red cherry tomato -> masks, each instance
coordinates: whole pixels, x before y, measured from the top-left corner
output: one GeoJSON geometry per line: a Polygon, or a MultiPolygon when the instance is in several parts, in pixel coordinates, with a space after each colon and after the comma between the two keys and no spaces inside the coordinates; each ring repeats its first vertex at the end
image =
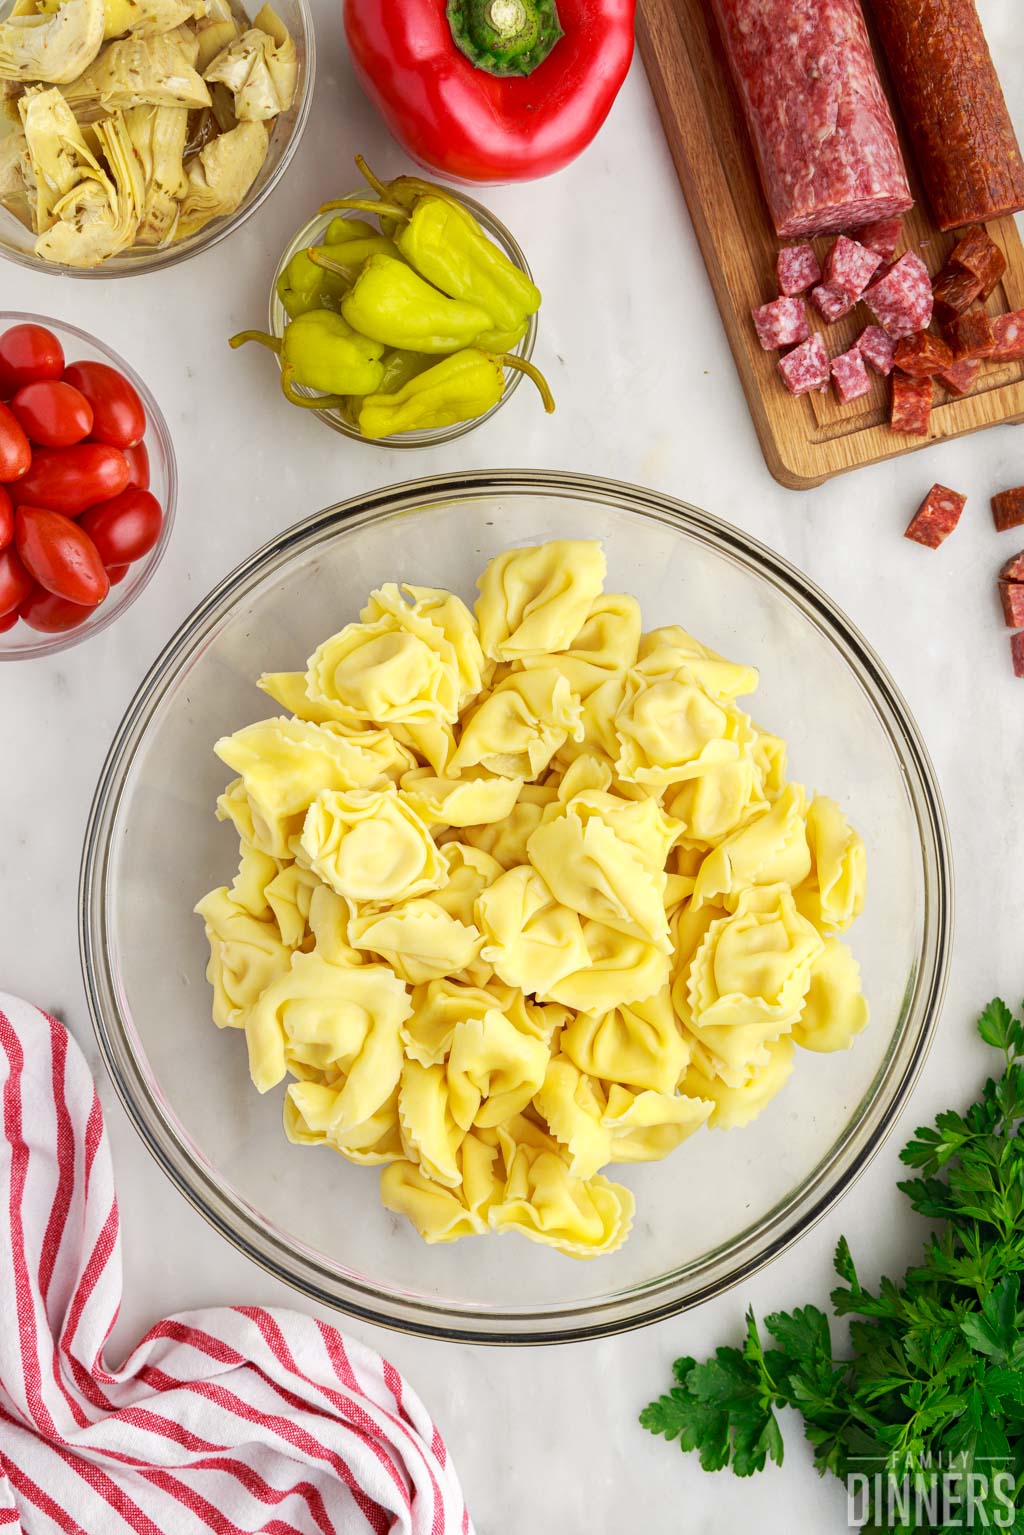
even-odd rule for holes
{"type": "Polygon", "coordinates": [[[128,571],[129,567],[126,563],[121,565],[111,566],[106,567],[107,572],[111,585],[117,585],[123,580],[128,571]]]}
{"type": "Polygon", "coordinates": [[[163,518],[161,507],[150,492],[128,489],[120,495],[89,509],[82,516],[79,525],[93,541],[105,566],[133,563],[148,553],[158,540],[163,518]]]}
{"type": "Polygon", "coordinates": [[[23,386],[11,399],[10,408],[31,442],[44,447],[66,447],[80,442],[88,437],[93,425],[93,410],[83,394],[71,385],[58,380],[45,380],[23,386]]]}
{"type": "Polygon", "coordinates": [[[87,508],[121,493],[128,486],[129,466],[121,451],[109,445],[86,442],[60,449],[41,448],[35,453],[28,473],[19,481],[12,497],[16,506],[26,504],[41,506],[74,518],[87,508]]]}
{"type": "Polygon", "coordinates": [[[9,631],[18,622],[20,615],[18,609],[14,609],[9,613],[0,617],[0,634],[9,631]]]}
{"type": "Polygon", "coordinates": [[[9,546],[13,539],[14,529],[14,513],[13,504],[7,491],[0,485],[0,551],[9,546]]]}
{"type": "Polygon", "coordinates": [[[24,385],[41,380],[60,379],[65,364],[63,349],[57,337],[45,327],[30,323],[23,323],[10,328],[0,336],[0,398],[7,399],[24,385]]]}
{"type": "Polygon", "coordinates": [[[32,589],[33,579],[24,566],[16,549],[12,546],[0,551],[0,615],[5,615],[18,607],[32,589]]]}
{"type": "Polygon", "coordinates": [[[86,607],[97,606],[108,594],[110,583],[95,545],[76,523],[67,517],[40,507],[22,505],[17,510],[15,534],[16,548],[26,568],[39,584],[56,595],[86,607]]]}
{"type": "Polygon", "coordinates": [[[92,407],[94,416],[92,434],[93,440],[124,449],[137,444],[143,437],[146,426],[144,407],[134,386],[117,370],[101,362],[83,361],[69,365],[64,372],[64,380],[82,392],[92,407]]]}
{"type": "Polygon", "coordinates": [[[144,440],[122,451],[129,465],[130,476],[128,484],[130,488],[145,490],[150,488],[151,479],[149,455],[144,440]]]}
{"type": "Polygon", "coordinates": [[[66,631],[84,623],[94,609],[71,602],[48,591],[40,585],[36,585],[20,606],[19,615],[30,627],[45,633],[57,633],[66,631]]]}
{"type": "Polygon", "coordinates": [[[8,407],[0,402],[0,483],[11,483],[23,477],[29,469],[32,456],[30,443],[21,425],[8,407]]]}

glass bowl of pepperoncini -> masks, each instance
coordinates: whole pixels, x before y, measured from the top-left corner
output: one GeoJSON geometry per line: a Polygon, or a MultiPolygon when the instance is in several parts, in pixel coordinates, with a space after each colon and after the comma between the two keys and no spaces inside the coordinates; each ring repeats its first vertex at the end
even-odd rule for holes
{"type": "Polygon", "coordinates": [[[494,416],[528,374],[540,392],[544,410],[555,408],[546,382],[532,365],[540,298],[523,251],[505,225],[474,199],[411,176],[376,184],[376,199],[364,189],[331,201],[296,234],[281,257],[270,293],[269,334],[244,332],[231,343],[257,339],[277,353],[283,391],[291,404],[310,410],[331,429],[353,440],[402,449],[431,447],[453,441],[494,416]]]}

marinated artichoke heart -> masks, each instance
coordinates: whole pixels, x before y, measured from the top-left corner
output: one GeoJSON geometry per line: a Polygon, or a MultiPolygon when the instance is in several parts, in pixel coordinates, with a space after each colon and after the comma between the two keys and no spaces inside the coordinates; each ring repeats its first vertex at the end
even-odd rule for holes
{"type": "Polygon", "coordinates": [[[188,179],[183,163],[188,125],[188,111],[185,107],[144,105],[132,108],[124,114],[125,125],[144,177],[144,198],[136,238],[137,244],[157,246],[172,238],[179,215],[181,201],[188,191],[188,179]]]}
{"type": "Polygon", "coordinates": [[[196,233],[213,219],[233,213],[241,203],[264,163],[269,145],[269,133],[263,122],[243,122],[229,132],[221,134],[205,147],[189,168],[187,193],[182,204],[176,232],[176,239],[184,239],[196,233]]]}
{"type": "MultiPolygon", "coordinates": [[[[209,91],[202,78],[190,64],[176,32],[160,36],[144,38],[133,37],[109,43],[92,64],[78,79],[64,88],[64,98],[81,122],[91,122],[114,110],[145,106],[165,106],[199,110],[210,105],[209,91]]],[[[195,48],[195,35],[188,31],[186,47],[195,48]]]]}
{"type": "Polygon", "coordinates": [[[46,259],[72,267],[91,268],[130,245],[135,237],[145,197],[145,184],[120,110],[92,129],[102,155],[110,169],[109,176],[94,159],[92,168],[83,166],[78,182],[53,206],[51,224],[36,242],[36,251],[46,259]]]}
{"type": "MultiPolygon", "coordinates": [[[[104,0],[104,39],[108,40],[128,35],[158,35],[167,32],[192,19],[199,19],[207,14],[207,0],[104,0]]],[[[58,10],[61,0],[40,0],[34,4],[29,0],[17,0],[13,13],[30,14],[34,12],[52,14],[58,10]]]]}
{"type": "Polygon", "coordinates": [[[35,252],[43,259],[75,267],[90,267],[134,246],[163,246],[192,236],[213,220],[236,212],[266,161],[274,118],[291,106],[298,78],[298,53],[286,28],[268,5],[248,24],[239,0],[17,0],[0,28],[0,206],[36,235],[35,252]]]}
{"type": "Polygon", "coordinates": [[[263,6],[253,25],[219,54],[205,72],[206,82],[220,82],[233,94],[235,115],[238,121],[266,121],[289,109],[294,95],[298,66],[295,45],[278,17],[268,6],[263,6]]]}
{"type": "Polygon", "coordinates": [[[16,14],[0,24],[0,79],[64,84],[73,81],[92,63],[102,45],[104,33],[104,0],[65,0],[53,14],[16,14]]]}

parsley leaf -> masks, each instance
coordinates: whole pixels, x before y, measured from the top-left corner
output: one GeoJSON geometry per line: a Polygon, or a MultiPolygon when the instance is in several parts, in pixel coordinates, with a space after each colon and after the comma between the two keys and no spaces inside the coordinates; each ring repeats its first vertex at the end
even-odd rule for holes
{"type": "MultiPolygon", "coordinates": [[[[784,1457],[777,1411],[788,1406],[801,1414],[818,1470],[842,1477],[866,1464],[925,1485],[941,1465],[975,1502],[975,1522],[1024,1534],[1024,1153],[1024,1021],[997,998],[984,1011],[977,1026],[983,1041],[1004,1057],[1002,1074],[987,1080],[967,1112],[950,1109],[916,1132],[900,1156],[917,1175],[897,1185],[917,1212],[940,1224],[927,1240],[920,1264],[909,1269],[900,1283],[883,1277],[873,1290],[862,1285],[846,1238],[840,1238],[833,1263],[840,1282],[830,1295],[834,1314],[851,1319],[849,1353],[837,1357],[828,1316],[812,1304],[771,1314],[763,1321],[771,1345],[766,1346],[751,1311],[742,1348],[723,1347],[702,1364],[687,1356],[674,1364],[675,1387],[641,1413],[642,1426],[699,1453],[701,1466],[747,1476],[784,1457]],[[1000,1466],[1006,1470],[1017,1502],[1011,1509],[993,1476],[978,1476],[1000,1466]]],[[[957,1527],[917,1522],[914,1514],[898,1527],[908,1535],[957,1527]]],[[[884,1509],[875,1508],[868,1492],[867,1528],[887,1528],[884,1509]]]]}

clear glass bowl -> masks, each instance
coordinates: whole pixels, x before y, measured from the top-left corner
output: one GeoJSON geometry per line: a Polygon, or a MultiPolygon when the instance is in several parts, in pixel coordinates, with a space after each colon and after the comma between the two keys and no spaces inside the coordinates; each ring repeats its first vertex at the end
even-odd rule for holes
{"type": "Polygon", "coordinates": [[[904,701],[864,639],[821,591],[774,553],[703,511],[649,491],[580,475],[507,471],[426,478],[335,506],[291,528],[252,556],[209,595],[168,644],[127,711],[103,770],[89,822],[81,879],[81,948],[89,1002],[103,1056],[136,1128],[166,1173],[202,1214],[237,1247],[310,1299],[397,1328],[443,1337],[510,1344],[561,1341],[620,1331],[688,1308],[749,1276],[808,1230],[855,1180],[893,1125],[927,1054],[951,957],[952,880],[948,834],[932,767],[904,701]],[[715,648],[761,668],[757,720],[788,738],[791,775],[840,799],[865,838],[869,862],[868,906],[850,935],[872,1007],[872,1023],[847,1054],[801,1057],[787,1087],[749,1128],[726,1133],[702,1131],[660,1164],[614,1168],[637,1195],[637,1222],[621,1252],[579,1263],[519,1238],[488,1236],[431,1248],[404,1221],[381,1208],[374,1171],[285,1141],[280,1090],[260,1098],[248,1079],[244,1037],[212,1026],[203,925],[191,912],[200,893],[233,877],[238,840],[213,818],[214,801],[230,776],[211,751],[215,738],[272,712],[253,683],[260,671],[301,667],[320,638],[355,617],[370,588],[390,579],[451,588],[470,601],[483,562],[506,548],[547,538],[602,538],[613,588],[636,594],[647,627],[679,621],[715,648]]]}
{"type": "Polygon", "coordinates": [[[22,660],[71,648],[108,627],[130,607],[148,585],[166,549],[174,526],[178,483],[177,467],[170,434],[165,418],[149,388],[125,359],[93,336],[68,323],[37,314],[0,310],[0,334],[15,324],[28,323],[44,325],[60,339],[68,363],[83,360],[105,362],[122,372],[132,383],[142,399],[147,419],[145,442],[150,461],[151,490],[165,512],[158,542],[146,557],[130,565],[121,583],[111,586],[110,593],[85,622],[70,631],[45,635],[20,621],[11,629],[0,635],[0,662],[22,660]]]}
{"type": "MultiPolygon", "coordinates": [[[[165,247],[141,247],[130,249],[93,268],[81,269],[57,265],[39,258],[34,251],[35,235],[6,210],[0,206],[0,255],[30,269],[66,277],[92,279],[138,275],[175,265],[220,242],[243,224],[265,201],[288,167],[305,130],[312,102],[316,58],[314,23],[308,0],[274,0],[274,7],[295,42],[300,67],[293,106],[276,120],[265,162],[241,205],[232,215],[216,219],[188,239],[165,247]]],[[[11,0],[0,0],[0,19],[5,18],[11,7],[11,0]]],[[[242,0],[246,10],[254,14],[260,4],[242,0]]]]}
{"type": "MultiPolygon", "coordinates": [[[[396,434],[384,439],[367,438],[337,410],[318,410],[311,413],[333,430],[350,439],[378,447],[402,449],[425,448],[454,441],[492,418],[522,383],[523,373],[506,367],[504,391],[500,400],[487,412],[476,418],[441,428],[396,434]]],[[[283,254],[274,277],[269,299],[269,330],[279,340],[283,335],[288,316],[277,294],[277,281],[294,254],[320,242],[328,226],[338,214],[329,212],[317,215],[297,233],[283,254]]],[[[522,250],[508,229],[484,206],[456,189],[446,186],[445,192],[469,210],[488,234],[516,266],[532,279],[532,273],[522,250]]],[[[535,312],[529,319],[527,332],[512,352],[528,361],[532,358],[538,327],[538,316],[535,312]]],[[[342,196],[362,198],[368,194],[364,187],[342,196]]],[[[315,391],[300,388],[299,392],[315,399],[315,391]]],[[[354,211],[351,216],[357,219],[368,216],[354,211]]]]}

